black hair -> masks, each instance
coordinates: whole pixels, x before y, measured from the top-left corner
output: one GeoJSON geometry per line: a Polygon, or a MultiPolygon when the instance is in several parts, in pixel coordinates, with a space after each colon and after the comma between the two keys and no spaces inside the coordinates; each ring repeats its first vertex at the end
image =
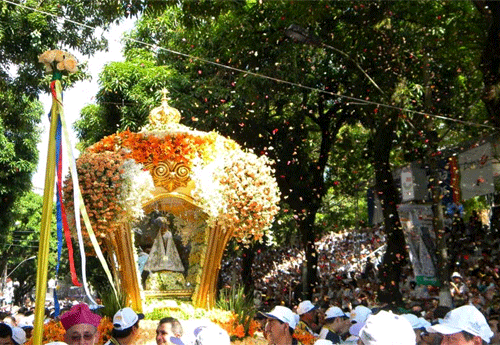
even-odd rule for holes
{"type": "Polygon", "coordinates": [[[178,319],[171,317],[164,317],[166,318],[162,318],[159,322],[159,325],[166,323],[170,323],[172,328],[172,332],[175,334],[183,334],[183,331],[182,326],[178,319]]]}
{"type": "Polygon", "coordinates": [[[12,337],[12,328],[8,325],[4,323],[0,323],[0,338],[12,337]]]}
{"type": "Polygon", "coordinates": [[[114,327],[111,334],[112,337],[116,339],[120,339],[125,338],[131,334],[134,328],[134,327],[139,328],[139,319],[135,324],[130,327],[123,330],[116,330],[114,327]]]}
{"type": "Polygon", "coordinates": [[[326,323],[330,323],[334,321],[335,319],[340,318],[343,320],[346,320],[350,318],[345,315],[343,315],[335,317],[327,318],[325,320],[326,323]]]}
{"type": "Polygon", "coordinates": [[[433,313],[435,319],[442,318],[444,318],[447,313],[451,310],[451,308],[447,306],[440,306],[436,307],[433,313]]]}
{"type": "MultiPolygon", "coordinates": [[[[470,333],[466,331],[461,331],[465,340],[468,341],[472,341],[475,336],[475,335],[470,333]]],[[[485,341],[485,340],[481,338],[482,342],[483,345],[487,345],[489,343],[485,341]]]]}

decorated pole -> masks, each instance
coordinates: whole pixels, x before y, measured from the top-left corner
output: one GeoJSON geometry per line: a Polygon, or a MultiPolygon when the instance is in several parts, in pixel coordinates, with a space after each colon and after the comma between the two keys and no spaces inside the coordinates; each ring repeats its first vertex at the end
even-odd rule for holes
{"type": "Polygon", "coordinates": [[[56,161],[56,132],[59,119],[59,115],[62,105],[62,87],[61,82],[63,70],[71,73],[76,71],[76,61],[72,55],[61,51],[55,50],[46,52],[39,57],[39,61],[44,63],[47,71],[53,73],[51,85],[52,94],[53,98],[51,112],[49,138],[47,157],[41,225],[38,256],[37,269],[35,313],[33,340],[33,345],[41,345],[43,336],[43,328],[45,312],[45,303],[47,288],[49,246],[55,181],[56,161]]]}

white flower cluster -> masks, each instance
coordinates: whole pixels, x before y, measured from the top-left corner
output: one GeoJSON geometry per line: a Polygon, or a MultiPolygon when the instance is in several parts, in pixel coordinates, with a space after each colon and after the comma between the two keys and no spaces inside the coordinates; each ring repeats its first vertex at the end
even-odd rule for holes
{"type": "Polygon", "coordinates": [[[126,214],[127,220],[132,221],[140,219],[144,216],[143,204],[152,198],[152,192],[154,189],[154,183],[151,175],[149,171],[145,170],[143,164],[138,164],[132,159],[127,159],[122,166],[123,172],[121,175],[122,181],[121,193],[119,197],[120,203],[126,214]]]}
{"type": "Polygon", "coordinates": [[[246,152],[239,150],[231,150],[209,163],[197,161],[192,170],[192,178],[196,186],[192,195],[209,217],[207,223],[212,226],[216,224],[227,229],[235,229],[235,235],[239,240],[252,239],[260,239],[265,230],[269,229],[278,210],[278,203],[280,199],[280,194],[271,164],[272,162],[265,156],[258,157],[252,152],[246,152]]]}

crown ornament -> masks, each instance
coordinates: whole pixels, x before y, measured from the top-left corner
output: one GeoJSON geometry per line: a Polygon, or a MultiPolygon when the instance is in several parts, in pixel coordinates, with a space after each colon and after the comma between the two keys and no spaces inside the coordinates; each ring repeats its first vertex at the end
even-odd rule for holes
{"type": "Polygon", "coordinates": [[[154,127],[161,127],[161,125],[172,123],[179,123],[181,118],[181,114],[177,109],[172,107],[168,105],[169,98],[167,97],[168,93],[168,90],[164,89],[162,91],[163,97],[162,95],[161,105],[151,110],[149,116],[149,123],[154,127]]]}

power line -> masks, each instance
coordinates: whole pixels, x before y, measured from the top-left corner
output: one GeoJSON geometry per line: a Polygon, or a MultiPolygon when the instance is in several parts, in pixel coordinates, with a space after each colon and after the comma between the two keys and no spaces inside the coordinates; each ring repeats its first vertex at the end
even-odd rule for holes
{"type": "MultiPolygon", "coordinates": [[[[229,66],[199,57],[176,51],[153,44],[148,43],[128,37],[123,37],[123,39],[151,48],[155,51],[162,50],[177,55],[196,60],[222,68],[257,77],[288,85],[337,97],[352,101],[359,102],[363,105],[370,105],[408,113],[411,114],[431,117],[439,119],[477,127],[481,127],[493,129],[500,129],[494,126],[456,119],[445,116],[408,109],[386,104],[361,99],[328,91],[315,88],[300,84],[241,69],[229,66]]],[[[96,28],[83,23],[78,22],[68,18],[60,16],[34,8],[8,0],[1,0],[6,3],[7,3],[50,16],[67,21],[76,25],[95,30],[96,28]]]]}

